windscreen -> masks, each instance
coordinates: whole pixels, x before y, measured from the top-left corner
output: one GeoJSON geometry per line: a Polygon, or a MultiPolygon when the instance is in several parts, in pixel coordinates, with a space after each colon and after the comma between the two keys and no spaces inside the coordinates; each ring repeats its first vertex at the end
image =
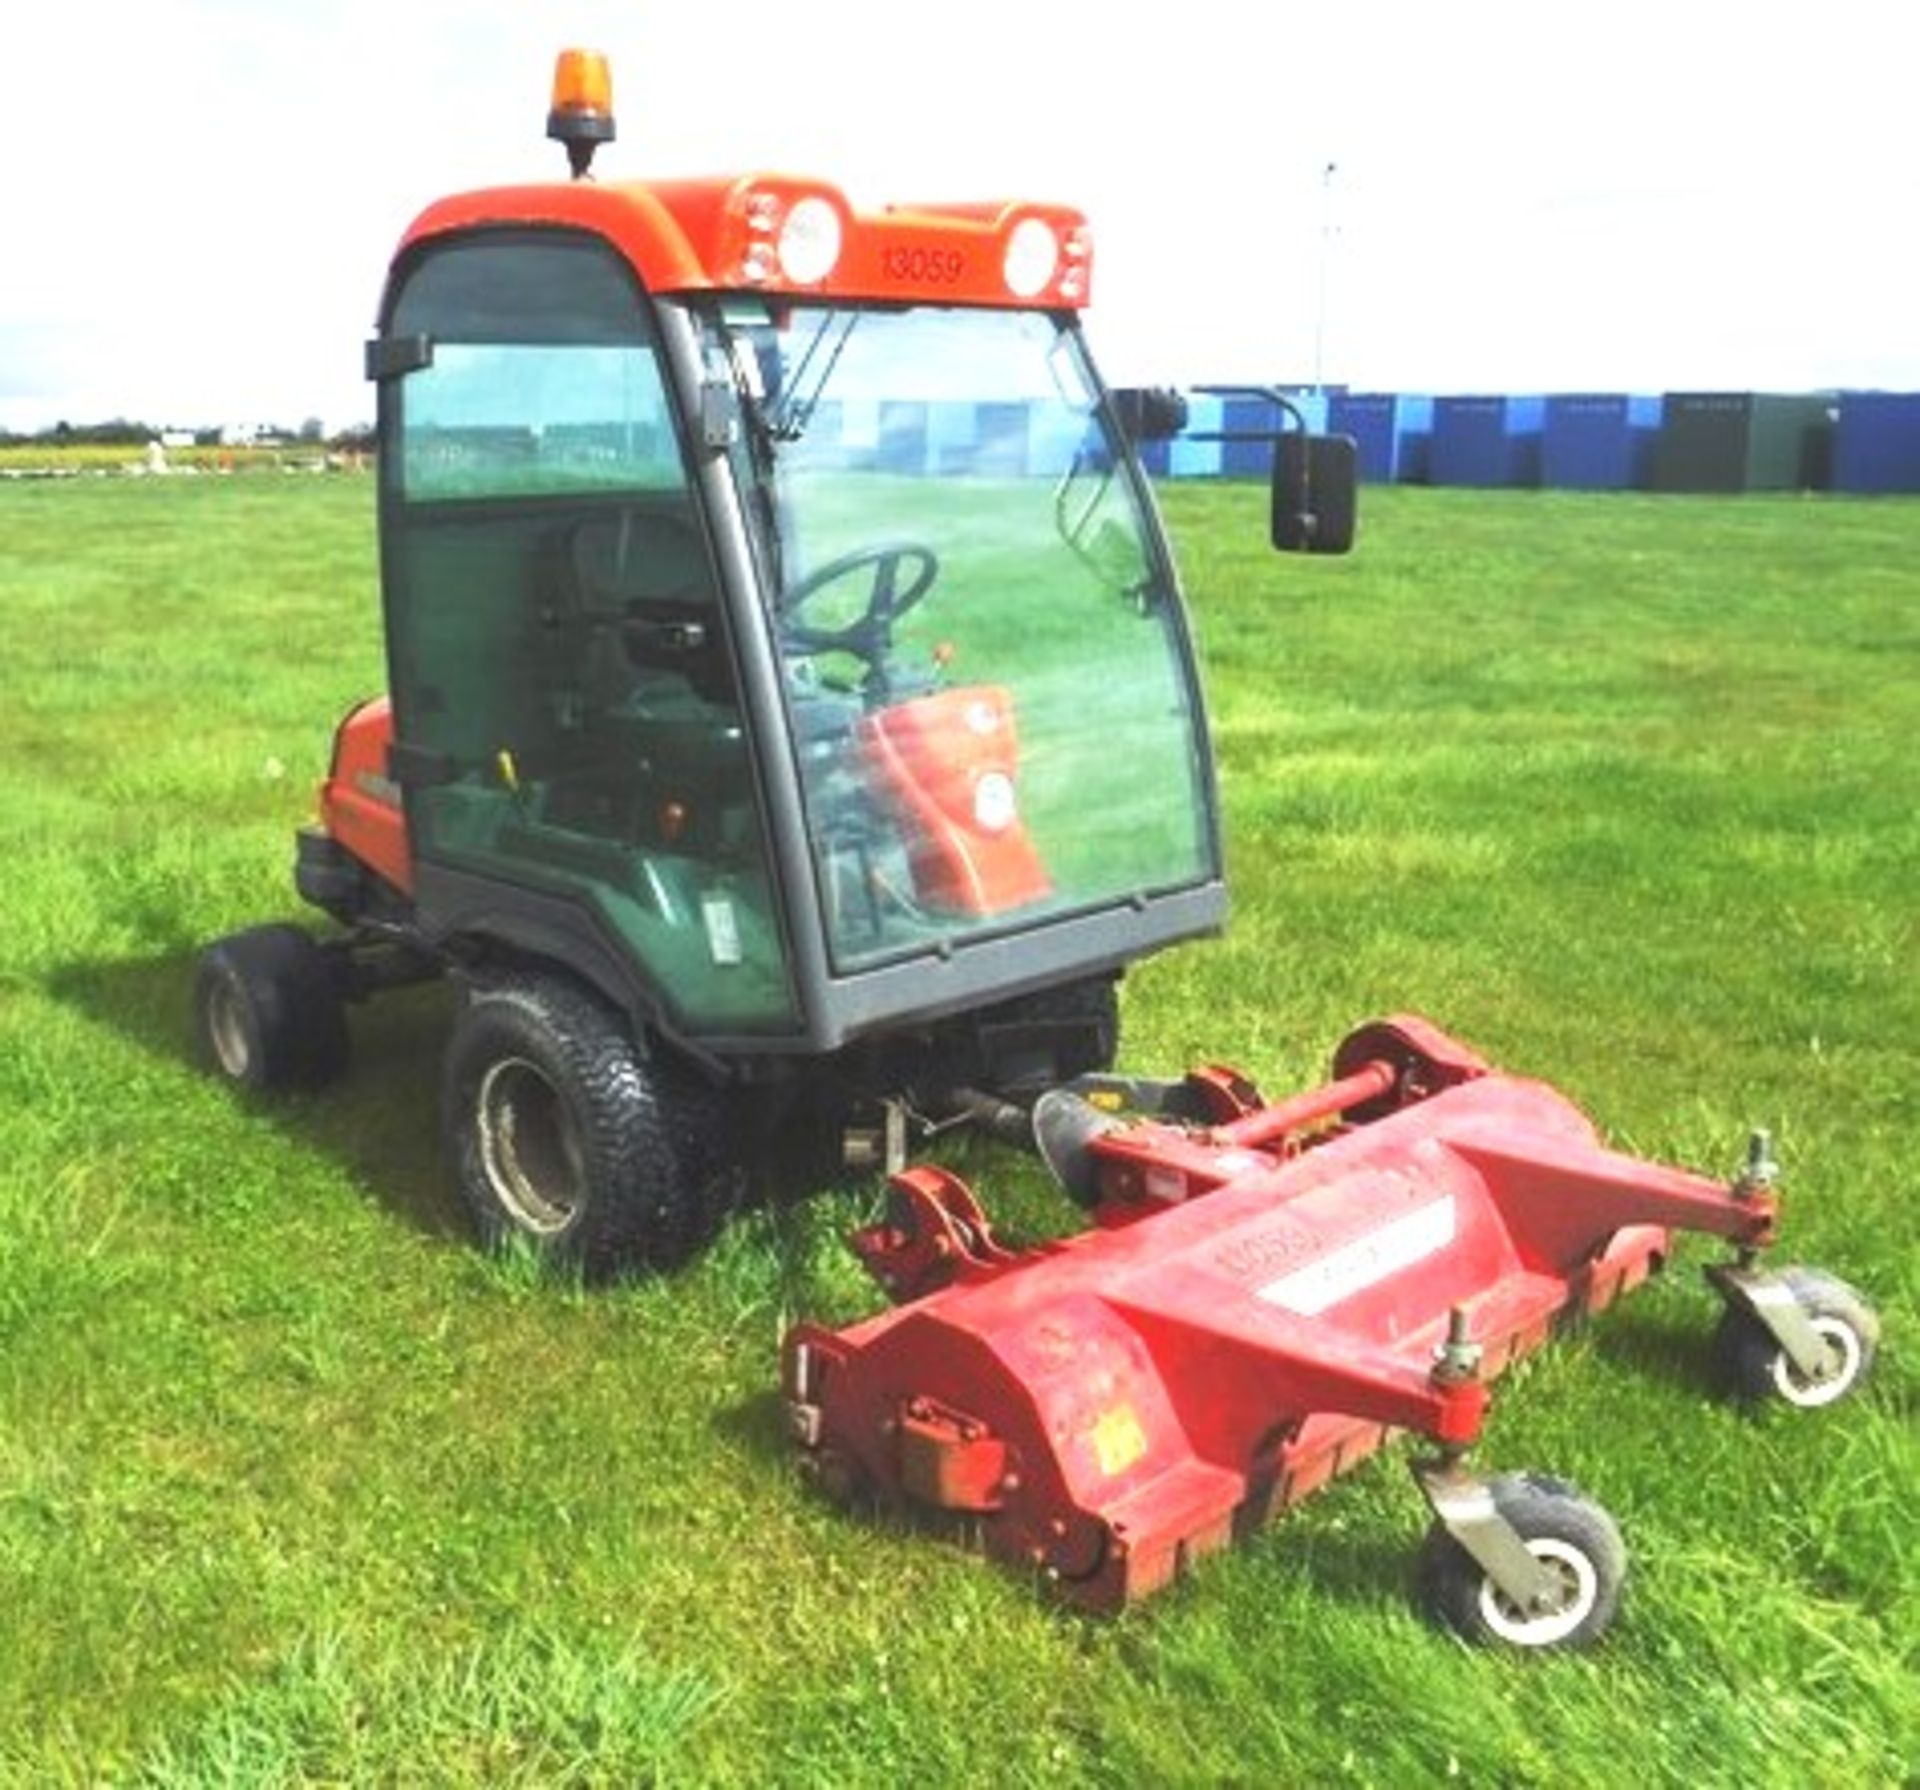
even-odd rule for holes
{"type": "Polygon", "coordinates": [[[1217,873],[1198,705],[1182,620],[1136,477],[1114,451],[1078,330],[1044,313],[929,307],[878,309],[727,301],[706,317],[710,355],[738,385],[746,422],[736,464],[769,543],[773,615],[815,866],[837,971],[1192,884],[1217,873]]]}

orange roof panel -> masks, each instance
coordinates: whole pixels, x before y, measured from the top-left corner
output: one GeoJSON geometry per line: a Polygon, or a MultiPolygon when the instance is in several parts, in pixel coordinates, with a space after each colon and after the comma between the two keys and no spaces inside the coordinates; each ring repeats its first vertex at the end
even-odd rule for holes
{"type": "Polygon", "coordinates": [[[779,173],[641,183],[555,182],[485,189],[441,199],[419,215],[403,237],[402,252],[436,236],[491,227],[569,227],[590,231],[614,245],[653,292],[749,291],[876,301],[931,302],[1045,309],[1081,309],[1089,301],[1092,253],[1087,219],[1073,207],[1018,200],[911,206],[860,213],[831,182],[779,173]],[[839,253],[827,258],[824,245],[837,240],[839,253]]]}

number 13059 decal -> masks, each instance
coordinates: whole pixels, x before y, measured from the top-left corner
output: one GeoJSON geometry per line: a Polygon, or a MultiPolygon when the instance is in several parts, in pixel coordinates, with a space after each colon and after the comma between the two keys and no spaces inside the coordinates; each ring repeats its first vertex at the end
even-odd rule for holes
{"type": "Polygon", "coordinates": [[[882,251],[882,270],[887,280],[924,285],[951,285],[959,283],[966,270],[966,255],[957,249],[893,246],[882,251]]]}

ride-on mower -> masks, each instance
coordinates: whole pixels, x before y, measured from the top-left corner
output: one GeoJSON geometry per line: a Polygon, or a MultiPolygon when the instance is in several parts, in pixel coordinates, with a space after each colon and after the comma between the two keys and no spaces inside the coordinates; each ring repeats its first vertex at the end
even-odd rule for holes
{"type": "MultiPolygon", "coordinates": [[[[444,1127],[461,1194],[486,1238],[519,1236],[595,1271],[686,1257],[722,1219],[747,1141],[828,1109],[851,1115],[850,1144],[898,1158],[899,1117],[1044,1087],[1112,1061],[1118,975],[1143,953],[1219,929],[1225,910],[1217,800],[1200,690],[1171,556],[1128,435],[1175,425],[1166,394],[1111,394],[1090,360],[1079,323],[1093,271],[1087,222],[1067,207],[1020,202],[858,212],[828,183],[777,175],[605,185],[583,176],[613,125],[603,60],[563,56],[549,122],[581,178],[452,196],[417,217],[394,258],[366,365],[378,388],[380,557],[390,691],[349,713],[295,867],[299,892],[345,928],[325,941],[276,923],[213,944],[197,978],[200,1032],[217,1069],[251,1088],[321,1085],[346,1063],[346,1006],[394,984],[450,973],[467,997],[446,1057],[444,1127]]],[[[1353,529],[1352,444],[1289,434],[1276,461],[1275,543],[1341,552],[1353,529]]]]}
{"type": "MultiPolygon", "coordinates": [[[[1724,1237],[1722,1350],[1737,1387],[1808,1407],[1840,1398],[1871,1365],[1878,1324],[1858,1294],[1820,1273],[1760,1266],[1778,1210],[1763,1138],[1731,1185],[1613,1154],[1558,1094],[1504,1075],[1418,1019],[1365,1027],[1338,1050],[1330,1084],[1274,1103],[1225,1068],[1162,1083],[1115,1076],[1116,978],[1140,955],[1218,929],[1225,915],[1217,802],[1200,691],[1173,563],[1133,444],[1177,427],[1177,398],[1105,388],[1081,336],[1093,257],[1080,213],[1026,201],[857,212],[833,185],[781,175],[600,186],[589,165],[614,128],[603,61],[563,55],[549,121],[575,178],[446,198],[416,218],[393,261],[367,366],[379,389],[380,540],[390,689],[342,721],[316,825],[298,835],[296,884],[341,930],[253,927],[208,947],[195,984],[200,1033],[217,1069],[253,1089],[321,1085],[345,1066],[347,1006],[388,987],[446,974],[465,994],[444,1067],[444,1128],[461,1194],[485,1239],[519,1238],[592,1271],[684,1260],[720,1223],[752,1140],[827,1108],[868,1158],[894,1168],[886,1214],[854,1242],[898,1309],[842,1331],[802,1323],[785,1344],[783,1383],[801,1458],[829,1491],[955,1516],[1085,1606],[1116,1608],[1407,1429],[1436,1445],[1415,1471],[1437,1521],[1426,1564],[1435,1607],[1468,1636],[1534,1647],[1588,1642],[1611,1620],[1625,1559],[1611,1519],[1559,1480],[1471,1471],[1490,1377],[1569,1311],[1601,1308],[1662,1262],[1675,1229],[1724,1237]],[[956,1176],[901,1160],[908,1118],[962,1115],[1037,1147],[1093,1228],[1031,1251],[1008,1251],[956,1176]]],[[[1286,550],[1345,552],[1354,531],[1353,444],[1291,428],[1275,441],[1271,537],[1286,550]]]]}

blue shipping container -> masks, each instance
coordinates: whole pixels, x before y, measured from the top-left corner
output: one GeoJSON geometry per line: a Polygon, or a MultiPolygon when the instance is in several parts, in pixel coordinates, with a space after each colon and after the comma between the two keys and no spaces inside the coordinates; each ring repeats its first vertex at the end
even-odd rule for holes
{"type": "Polygon", "coordinates": [[[1221,476],[1222,468],[1222,443],[1217,439],[1195,439],[1182,435],[1172,440],[1169,459],[1170,474],[1176,478],[1208,478],[1221,476]]]}
{"type": "Polygon", "coordinates": [[[1269,474],[1273,449],[1269,437],[1279,429],[1282,419],[1277,406],[1262,398],[1231,396],[1224,401],[1223,432],[1230,438],[1222,442],[1222,469],[1227,477],[1265,477],[1269,474]]]}
{"type": "Polygon", "coordinates": [[[973,403],[956,400],[941,400],[928,403],[928,445],[931,470],[938,474],[971,471],[979,436],[978,407],[973,403]]]}
{"type": "MultiPolygon", "coordinates": [[[[1219,470],[1229,478],[1267,478],[1273,469],[1273,437],[1299,427],[1272,399],[1236,386],[1194,386],[1188,399],[1187,440],[1206,440],[1216,427],[1219,434],[1219,470]],[[1211,421],[1215,402],[1219,407],[1219,424],[1211,421]]],[[[1327,433],[1327,393],[1305,392],[1281,386],[1281,390],[1303,419],[1309,434],[1327,433]]]]}
{"type": "Polygon", "coordinates": [[[978,406],[976,417],[976,443],[972,470],[976,473],[997,476],[1019,476],[1024,474],[1028,461],[1029,407],[1021,402],[994,402],[978,406]]]}
{"type": "Polygon", "coordinates": [[[1164,478],[1171,475],[1171,443],[1166,438],[1139,443],[1139,458],[1144,469],[1151,477],[1164,478]]]}
{"type": "MultiPolygon", "coordinates": [[[[1264,479],[1270,476],[1274,449],[1273,436],[1294,430],[1298,425],[1270,398],[1202,386],[1196,391],[1221,397],[1222,471],[1226,476],[1264,479]]],[[[1285,391],[1285,395],[1300,412],[1309,433],[1325,433],[1328,403],[1324,394],[1285,391]]],[[[1190,420],[1187,433],[1193,435],[1199,426],[1190,420]]]]}
{"type": "Polygon", "coordinates": [[[1530,486],[1539,484],[1541,440],[1545,406],[1539,397],[1447,396],[1436,400],[1432,435],[1430,477],[1435,485],[1490,487],[1530,486]]]}
{"type": "Polygon", "coordinates": [[[1920,393],[1843,392],[1840,397],[1833,452],[1832,488],[1857,493],[1920,493],[1920,393]]]}
{"type": "Polygon", "coordinates": [[[1434,409],[1434,401],[1430,396],[1402,394],[1399,398],[1396,413],[1396,444],[1395,477],[1399,483],[1426,484],[1431,482],[1431,449],[1434,409]]]}
{"type": "Polygon", "coordinates": [[[1384,483],[1395,479],[1399,447],[1397,412],[1402,401],[1393,393],[1333,393],[1329,407],[1329,427],[1332,433],[1352,436],[1356,442],[1359,472],[1362,481],[1384,483]]]}
{"type": "Polygon", "coordinates": [[[1068,471],[1087,442],[1092,423],[1089,418],[1062,405],[1036,404],[1030,410],[1026,469],[1027,475],[1057,479],[1068,471]]]}
{"type": "Polygon", "coordinates": [[[928,407],[924,402],[888,401],[880,405],[877,457],[879,469],[884,472],[914,474],[924,473],[929,466],[928,407]]]}
{"type": "Polygon", "coordinates": [[[1540,483],[1552,488],[1610,490],[1645,488],[1650,481],[1654,446],[1658,435],[1661,405],[1658,396],[1614,394],[1565,394],[1548,397],[1542,434],[1540,483]]]}
{"type": "Polygon", "coordinates": [[[1175,478],[1218,477],[1222,471],[1222,444],[1218,438],[1222,431],[1225,407],[1220,397],[1195,393],[1188,396],[1188,417],[1185,429],[1171,444],[1170,471],[1175,478]]]}
{"type": "Polygon", "coordinates": [[[1307,432],[1311,434],[1324,434],[1329,432],[1330,399],[1325,392],[1292,392],[1287,394],[1300,411],[1305,421],[1307,432]]]}

